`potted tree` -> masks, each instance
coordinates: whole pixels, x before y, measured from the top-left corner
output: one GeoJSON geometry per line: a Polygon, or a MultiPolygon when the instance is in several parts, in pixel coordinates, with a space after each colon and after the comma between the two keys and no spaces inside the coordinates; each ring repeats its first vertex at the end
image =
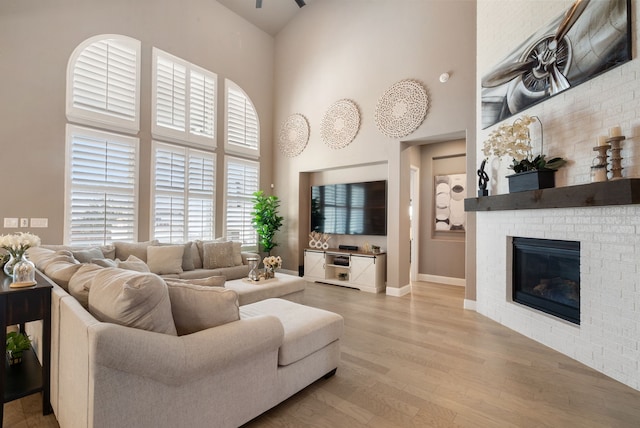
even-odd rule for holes
{"type": "Polygon", "coordinates": [[[272,249],[278,245],[274,239],[276,233],[282,225],[283,217],[278,215],[278,210],[280,203],[279,197],[273,196],[266,196],[262,190],[253,193],[253,201],[254,205],[252,215],[252,224],[259,236],[259,245],[270,257],[272,249]]]}
{"type": "Polygon", "coordinates": [[[14,331],[7,333],[6,340],[6,354],[10,365],[14,365],[18,364],[22,362],[22,358],[23,352],[29,350],[31,346],[31,341],[27,335],[14,331]]]}

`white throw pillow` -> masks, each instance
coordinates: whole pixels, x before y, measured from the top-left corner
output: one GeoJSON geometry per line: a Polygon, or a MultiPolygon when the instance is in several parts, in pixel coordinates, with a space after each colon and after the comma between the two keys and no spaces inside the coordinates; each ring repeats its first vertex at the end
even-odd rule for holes
{"type": "Polygon", "coordinates": [[[171,309],[178,335],[190,334],[198,331],[236,321],[240,319],[238,297],[236,291],[215,287],[169,282],[167,283],[171,304],[171,309]]]}
{"type": "Polygon", "coordinates": [[[150,272],[150,269],[144,261],[133,255],[131,255],[124,261],[116,260],[118,268],[128,270],[139,272],[146,273],[150,272]]]}
{"type": "Polygon", "coordinates": [[[171,311],[171,305],[166,283],[157,275],[150,273],[142,273],[113,268],[104,268],[96,271],[89,290],[89,312],[98,320],[140,329],[173,335],[177,334],[171,311]]]}
{"type": "Polygon", "coordinates": [[[182,263],[183,263],[184,245],[165,245],[161,246],[151,246],[147,247],[147,265],[150,271],[159,275],[166,274],[178,274],[183,272],[182,263]]]}

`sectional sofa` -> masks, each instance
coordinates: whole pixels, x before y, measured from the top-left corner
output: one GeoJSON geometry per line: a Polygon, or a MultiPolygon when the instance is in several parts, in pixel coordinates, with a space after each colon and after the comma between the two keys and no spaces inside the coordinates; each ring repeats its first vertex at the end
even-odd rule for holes
{"type": "MultiPolygon", "coordinates": [[[[190,280],[183,275],[206,267],[174,273],[139,272],[135,259],[146,260],[147,267],[155,267],[150,243],[144,255],[141,250],[142,245],[100,248],[103,258],[93,249],[33,248],[28,251],[45,280],[52,284],[51,404],[61,427],[106,427],[125,426],[148,427],[237,427],[249,421],[319,379],[333,374],[338,366],[343,320],[340,315],[282,299],[270,298],[241,306],[236,291],[225,288],[220,274],[190,280]],[[115,266],[103,260],[113,260],[115,266]]],[[[28,329],[38,349],[40,329],[38,322],[29,324],[28,329]]]]}

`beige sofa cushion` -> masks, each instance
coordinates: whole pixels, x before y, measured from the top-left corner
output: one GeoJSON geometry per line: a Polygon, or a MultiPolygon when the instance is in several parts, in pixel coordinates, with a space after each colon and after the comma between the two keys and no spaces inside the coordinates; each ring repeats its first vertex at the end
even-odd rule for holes
{"type": "Polygon", "coordinates": [[[44,273],[53,281],[64,289],[68,291],[68,285],[71,278],[82,265],[75,260],[75,258],[67,251],[63,250],[57,252],[49,259],[44,264],[44,273]]]}
{"type": "Polygon", "coordinates": [[[94,277],[97,271],[101,270],[103,267],[96,264],[83,264],[71,278],[69,282],[69,293],[86,309],[88,309],[89,290],[94,277]]]}
{"type": "Polygon", "coordinates": [[[147,261],[147,247],[154,245],[158,245],[158,240],[148,241],[135,243],[123,242],[114,242],[113,245],[115,248],[115,258],[122,260],[126,260],[129,256],[133,255],[141,260],[145,262],[147,261]]]}
{"type": "Polygon", "coordinates": [[[340,315],[324,310],[306,306],[278,298],[269,299],[243,306],[240,310],[242,320],[257,316],[266,315],[274,315],[282,322],[285,333],[283,343],[279,350],[278,361],[279,366],[286,366],[302,359],[316,351],[321,349],[340,338],[343,332],[344,319],[340,315]]]}
{"type": "Polygon", "coordinates": [[[140,329],[173,335],[177,334],[172,314],[167,284],[155,274],[134,272],[115,268],[104,268],[96,272],[89,291],[89,311],[98,320],[140,329]]]}
{"type": "Polygon", "coordinates": [[[149,273],[150,269],[144,261],[133,255],[131,255],[124,261],[117,261],[117,268],[128,270],[145,273],[149,273]]]}
{"type": "Polygon", "coordinates": [[[45,262],[55,254],[54,250],[41,247],[32,247],[27,250],[27,258],[34,263],[39,270],[44,271],[44,268],[42,267],[42,263],[45,262]]]}
{"type": "Polygon", "coordinates": [[[203,244],[203,269],[212,269],[230,267],[236,266],[235,265],[233,254],[233,246],[232,242],[211,242],[203,244]]]}
{"type": "Polygon", "coordinates": [[[184,245],[164,245],[160,246],[151,246],[147,247],[147,265],[150,271],[159,275],[166,274],[178,274],[183,272],[183,257],[185,248],[184,245]]]}
{"type": "Polygon", "coordinates": [[[239,312],[238,295],[234,291],[223,288],[167,281],[168,288],[171,304],[171,308],[178,335],[189,334],[209,328],[239,320],[239,312]]]}
{"type": "Polygon", "coordinates": [[[203,286],[216,287],[224,287],[226,281],[226,277],[222,276],[211,276],[206,278],[190,279],[168,278],[163,278],[168,284],[171,282],[177,284],[191,284],[203,286]]]}

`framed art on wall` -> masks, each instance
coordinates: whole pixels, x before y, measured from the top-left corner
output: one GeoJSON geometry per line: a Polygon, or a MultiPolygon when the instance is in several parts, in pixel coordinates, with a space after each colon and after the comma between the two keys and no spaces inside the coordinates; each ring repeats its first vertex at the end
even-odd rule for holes
{"type": "Polygon", "coordinates": [[[619,65],[631,60],[631,33],[630,0],[576,0],[563,14],[532,35],[482,77],[482,128],[486,128],[566,90],[576,86],[619,65]]]}
{"type": "Polygon", "coordinates": [[[434,209],[435,211],[433,229],[435,232],[446,231],[465,232],[466,218],[464,208],[464,200],[466,197],[466,173],[458,174],[438,175],[434,176],[434,209]]]}

